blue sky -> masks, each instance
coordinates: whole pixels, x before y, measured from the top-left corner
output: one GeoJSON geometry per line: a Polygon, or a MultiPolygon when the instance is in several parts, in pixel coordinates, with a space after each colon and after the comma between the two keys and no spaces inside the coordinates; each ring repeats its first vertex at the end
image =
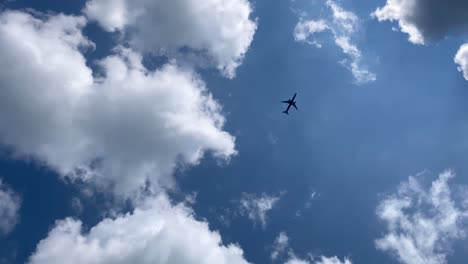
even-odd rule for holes
{"type": "Polygon", "coordinates": [[[468,17],[458,10],[468,10],[464,1],[452,0],[443,8],[436,3],[421,1],[277,1],[143,1],[19,1],[4,1],[0,18],[0,106],[0,216],[0,263],[310,263],[317,264],[382,263],[462,263],[468,256],[466,241],[468,211],[467,120],[467,106],[468,46],[464,46],[468,17]],[[289,117],[281,113],[285,106],[279,103],[297,93],[298,112],[291,108],[289,117]]]}

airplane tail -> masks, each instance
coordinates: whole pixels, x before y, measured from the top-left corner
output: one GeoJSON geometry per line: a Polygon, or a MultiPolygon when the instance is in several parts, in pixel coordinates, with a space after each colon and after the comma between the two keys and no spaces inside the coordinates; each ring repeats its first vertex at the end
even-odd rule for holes
{"type": "Polygon", "coordinates": [[[283,113],[287,114],[288,115],[289,115],[288,111],[283,111],[283,113]]]}

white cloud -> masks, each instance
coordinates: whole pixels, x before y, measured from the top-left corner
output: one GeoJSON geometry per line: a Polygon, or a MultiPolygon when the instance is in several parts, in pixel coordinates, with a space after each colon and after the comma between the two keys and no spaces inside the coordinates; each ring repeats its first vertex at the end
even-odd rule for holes
{"type": "Polygon", "coordinates": [[[468,43],[464,43],[459,49],[454,59],[455,63],[459,65],[458,68],[459,71],[463,73],[465,79],[468,80],[468,43]]]}
{"type": "Polygon", "coordinates": [[[353,13],[344,9],[340,6],[336,4],[333,0],[327,0],[326,5],[331,9],[332,13],[332,17],[334,24],[338,26],[339,27],[334,27],[334,30],[338,30],[340,31],[352,33],[356,31],[359,22],[359,18],[353,13]]]}
{"type": "Polygon", "coordinates": [[[273,250],[270,256],[272,260],[276,260],[279,256],[285,252],[285,251],[289,246],[289,239],[286,233],[285,232],[281,232],[276,238],[273,245],[273,250]]]}
{"type": "Polygon", "coordinates": [[[353,264],[350,260],[346,258],[342,261],[337,257],[328,257],[322,256],[317,260],[306,260],[300,259],[294,256],[293,256],[284,264],[353,264]]]}
{"type": "Polygon", "coordinates": [[[29,264],[75,263],[84,264],[98,263],[102,264],[137,263],[143,264],[148,263],[170,264],[175,263],[232,264],[248,264],[244,258],[242,249],[237,245],[231,244],[224,246],[218,232],[209,230],[208,223],[195,220],[193,212],[183,204],[172,205],[166,196],[162,195],[155,198],[151,198],[143,205],[132,213],[121,215],[113,219],[104,219],[88,231],[84,231],[80,221],[69,218],[57,222],[55,227],[49,232],[48,236],[39,243],[35,251],[29,260],[29,264]]]}
{"type": "MultiPolygon", "coordinates": [[[[401,31],[409,35],[409,41],[415,44],[424,45],[431,41],[442,39],[448,36],[464,34],[468,33],[468,16],[466,16],[468,9],[468,1],[464,0],[447,0],[443,1],[429,0],[387,0],[385,6],[377,9],[371,15],[381,21],[398,21],[399,26],[401,31]]],[[[458,70],[464,73],[464,77],[468,80],[468,75],[466,59],[467,55],[467,44],[461,46],[455,58],[455,62],[459,65],[458,70]]]]}
{"type": "Polygon", "coordinates": [[[84,11],[91,19],[97,20],[107,31],[120,31],[129,36],[131,46],[139,51],[178,57],[181,52],[187,54],[183,49],[188,47],[197,60],[206,60],[213,64],[226,76],[230,78],[234,77],[236,68],[241,64],[242,60],[250,45],[257,27],[256,21],[250,19],[252,11],[250,3],[246,0],[182,0],[178,1],[146,0],[120,0],[116,1],[104,0],[89,0],[84,11]]]}
{"type": "Polygon", "coordinates": [[[295,257],[293,257],[291,258],[284,263],[287,264],[309,264],[311,263],[307,260],[303,260],[295,257]]]}
{"type": "Polygon", "coordinates": [[[335,43],[344,51],[342,52],[354,59],[359,59],[361,56],[361,52],[355,45],[351,43],[349,37],[338,37],[335,39],[335,43]]]}
{"type": "Polygon", "coordinates": [[[395,255],[401,263],[412,264],[441,264],[446,263],[446,257],[450,252],[450,244],[457,239],[465,238],[466,232],[466,227],[463,222],[467,220],[468,212],[463,206],[468,201],[459,202],[454,200],[448,182],[454,175],[449,170],[439,175],[438,179],[432,182],[431,188],[427,191],[413,176],[399,187],[396,194],[387,197],[378,205],[377,215],[387,225],[388,233],[382,238],[376,240],[376,247],[381,250],[395,255]]]}
{"type": "Polygon", "coordinates": [[[295,214],[296,217],[298,217],[302,216],[303,211],[306,210],[310,209],[312,205],[313,200],[317,198],[316,197],[319,195],[314,191],[312,191],[307,198],[307,199],[303,207],[303,208],[297,210],[295,214]]]}
{"type": "Polygon", "coordinates": [[[353,43],[352,39],[357,32],[360,24],[359,19],[355,14],[344,9],[331,0],[327,0],[326,4],[330,11],[330,18],[317,20],[307,20],[302,17],[300,17],[299,21],[294,30],[294,37],[296,41],[307,43],[319,48],[323,46],[312,37],[317,33],[329,30],[333,36],[335,44],[339,47],[348,58],[340,62],[350,70],[354,77],[357,84],[362,84],[372,82],[376,80],[376,75],[367,69],[362,64],[362,55],[360,49],[353,43]]]}
{"type": "Polygon", "coordinates": [[[310,254],[308,254],[308,258],[302,259],[296,256],[293,249],[290,248],[289,243],[289,238],[285,232],[281,232],[277,237],[273,245],[273,250],[271,254],[271,259],[274,261],[278,260],[287,250],[288,257],[285,264],[353,264],[348,258],[344,258],[343,262],[336,256],[332,257],[320,256],[317,257],[310,254]]]}
{"type": "Polygon", "coordinates": [[[300,42],[305,42],[315,46],[320,49],[323,46],[315,40],[310,41],[308,38],[312,35],[316,33],[322,32],[328,29],[330,29],[329,28],[325,20],[316,20],[318,21],[310,20],[304,20],[303,18],[299,18],[299,21],[294,30],[294,35],[295,41],[300,42]]]}
{"type": "Polygon", "coordinates": [[[349,259],[345,258],[344,261],[342,261],[337,257],[325,257],[323,256],[319,259],[321,260],[316,261],[315,264],[352,264],[352,263],[349,259]]]}
{"type": "Polygon", "coordinates": [[[459,34],[467,31],[468,21],[466,14],[468,11],[468,2],[464,0],[447,0],[443,1],[431,0],[387,0],[385,6],[377,9],[371,14],[380,21],[398,21],[401,31],[409,35],[409,41],[415,44],[425,44],[431,40],[440,39],[451,34],[459,34]]]}
{"type": "MultiPolygon", "coordinates": [[[[122,30],[130,21],[135,20],[137,13],[135,14],[130,13],[128,9],[128,4],[126,0],[104,0],[92,1],[92,0],[87,2],[84,11],[88,17],[99,22],[99,23],[106,31],[113,32],[118,30],[122,30]]],[[[144,10],[140,11],[144,13],[144,10]]],[[[137,2],[142,2],[140,1],[134,1],[137,2]]]]}
{"type": "Polygon", "coordinates": [[[42,161],[62,175],[88,180],[104,185],[113,185],[116,192],[126,194],[139,188],[148,181],[154,185],[170,186],[172,182],[171,174],[178,165],[196,165],[206,151],[211,151],[218,157],[226,159],[235,154],[234,138],[222,130],[224,122],[220,106],[207,91],[204,83],[196,74],[173,63],[169,63],[154,71],[149,71],[142,66],[140,54],[121,48],[116,50],[115,54],[98,62],[104,76],[94,78],[80,50],[92,44],[82,35],[81,29],[87,21],[82,17],[56,15],[38,19],[26,13],[8,11],[0,14],[0,53],[2,70],[0,74],[0,142],[13,147],[17,156],[34,158],[42,161]]]}
{"type": "Polygon", "coordinates": [[[316,198],[317,194],[316,192],[312,191],[304,207],[307,209],[309,209],[311,207],[312,201],[316,198]]]}
{"type": "Polygon", "coordinates": [[[252,194],[248,194],[244,193],[240,201],[240,209],[241,214],[245,215],[256,224],[260,224],[264,229],[266,226],[268,218],[267,215],[270,210],[272,210],[275,205],[280,199],[281,195],[277,196],[272,196],[265,194],[265,193],[259,196],[256,196],[252,194]]]}
{"type": "Polygon", "coordinates": [[[405,13],[412,9],[413,4],[412,1],[400,1],[388,1],[383,8],[378,8],[372,15],[380,21],[384,21],[389,20],[391,21],[398,20],[401,31],[409,35],[409,41],[415,44],[424,44],[424,37],[415,25],[407,21],[403,18],[407,15],[405,13]]]}
{"type": "Polygon", "coordinates": [[[13,230],[17,223],[19,218],[19,210],[21,205],[21,201],[20,197],[7,186],[3,183],[0,178],[0,235],[5,235],[9,233],[13,230]]]}

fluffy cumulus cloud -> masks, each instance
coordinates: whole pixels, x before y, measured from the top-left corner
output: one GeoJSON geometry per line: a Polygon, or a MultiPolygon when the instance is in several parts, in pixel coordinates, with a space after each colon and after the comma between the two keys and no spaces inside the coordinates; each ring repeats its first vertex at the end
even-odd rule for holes
{"type": "Polygon", "coordinates": [[[245,215],[256,224],[260,224],[264,228],[266,227],[268,218],[267,215],[270,210],[272,210],[275,205],[279,200],[282,196],[271,196],[265,193],[259,196],[244,193],[240,201],[240,214],[245,215]]]}
{"type": "Polygon", "coordinates": [[[250,18],[252,11],[250,3],[246,0],[184,0],[180,1],[144,0],[89,0],[86,5],[84,11],[91,19],[96,20],[105,30],[123,32],[129,39],[131,46],[139,51],[176,57],[182,52],[185,56],[188,52],[195,61],[202,61],[216,67],[226,76],[230,78],[234,77],[236,69],[240,64],[250,45],[257,27],[256,21],[250,18]]]}
{"type": "MultiPolygon", "coordinates": [[[[468,1],[462,0],[448,0],[444,1],[432,0],[387,0],[385,6],[377,9],[371,14],[380,21],[397,21],[402,32],[407,33],[409,37],[409,41],[415,44],[427,44],[428,42],[442,39],[447,36],[464,34],[468,33],[468,1]]],[[[460,48],[455,58],[455,62],[459,65],[458,69],[464,73],[464,77],[468,80],[467,62],[466,57],[468,44],[464,44],[460,48]]]]}
{"type": "Polygon", "coordinates": [[[463,73],[465,79],[468,80],[468,43],[467,43],[463,45],[462,45],[458,51],[454,59],[455,63],[458,64],[458,70],[463,73]]]}
{"type": "Polygon", "coordinates": [[[172,185],[171,175],[176,166],[197,164],[204,153],[210,151],[224,160],[235,154],[234,138],[222,130],[224,119],[219,105],[207,91],[204,82],[191,70],[169,63],[152,72],[144,68],[140,55],[132,50],[121,48],[116,49],[115,54],[97,62],[102,71],[94,76],[82,54],[83,50],[93,46],[83,35],[81,30],[87,21],[82,17],[55,15],[38,18],[23,12],[7,11],[0,14],[0,53],[2,70],[0,74],[0,142],[10,146],[18,157],[32,157],[43,162],[62,175],[114,186],[117,193],[128,193],[148,183],[172,185]]]}
{"type": "Polygon", "coordinates": [[[42,240],[29,260],[29,264],[74,263],[85,264],[98,263],[102,264],[137,263],[168,263],[241,264],[248,264],[243,255],[243,251],[235,244],[223,245],[220,235],[216,232],[210,230],[207,223],[195,220],[192,211],[182,204],[172,206],[166,196],[160,196],[150,199],[133,213],[119,216],[114,219],[105,219],[89,230],[85,231],[81,222],[70,218],[57,222],[46,238],[42,240]]]}
{"type": "Polygon", "coordinates": [[[380,21],[397,21],[402,32],[408,33],[410,42],[417,44],[424,44],[428,41],[440,39],[448,35],[464,33],[468,32],[468,16],[465,15],[468,11],[468,2],[464,0],[447,0],[443,1],[435,0],[387,0],[386,5],[378,9],[372,14],[380,21]]]}
{"type": "Polygon", "coordinates": [[[359,18],[353,13],[344,9],[332,0],[327,0],[326,5],[330,14],[326,19],[310,20],[300,17],[299,21],[295,27],[294,32],[294,37],[296,41],[310,44],[318,48],[322,47],[321,43],[314,39],[314,35],[321,32],[328,31],[332,33],[335,45],[337,45],[347,57],[347,58],[341,61],[340,63],[350,70],[355,79],[356,83],[360,84],[372,82],[376,80],[376,74],[367,69],[362,62],[362,52],[354,43],[353,38],[358,31],[360,25],[359,18]]]}
{"type": "MultiPolygon", "coordinates": [[[[447,182],[454,176],[449,170],[439,175],[438,179],[432,182],[429,191],[413,177],[399,187],[397,193],[386,198],[378,205],[377,216],[386,224],[388,232],[385,236],[375,241],[377,248],[390,253],[398,258],[401,263],[412,264],[441,264],[446,263],[447,254],[450,253],[450,246],[453,241],[466,237],[466,221],[468,217],[467,202],[454,199],[455,195],[447,182]]],[[[466,195],[458,195],[462,198],[466,195]]]]}
{"type": "Polygon", "coordinates": [[[2,182],[0,178],[0,235],[5,235],[9,233],[13,230],[16,225],[19,218],[19,211],[21,203],[21,200],[18,195],[2,182]]]}

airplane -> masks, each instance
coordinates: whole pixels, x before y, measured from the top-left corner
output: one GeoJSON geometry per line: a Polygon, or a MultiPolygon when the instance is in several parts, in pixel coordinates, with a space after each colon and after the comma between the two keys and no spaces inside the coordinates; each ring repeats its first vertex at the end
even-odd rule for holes
{"type": "Polygon", "coordinates": [[[288,112],[291,106],[292,106],[298,110],[297,105],[296,107],[296,102],[294,100],[297,94],[298,93],[295,93],[292,99],[289,99],[285,101],[282,101],[282,103],[287,103],[288,105],[287,109],[284,111],[282,112],[284,113],[288,115],[289,115],[289,112],[288,112]]]}

